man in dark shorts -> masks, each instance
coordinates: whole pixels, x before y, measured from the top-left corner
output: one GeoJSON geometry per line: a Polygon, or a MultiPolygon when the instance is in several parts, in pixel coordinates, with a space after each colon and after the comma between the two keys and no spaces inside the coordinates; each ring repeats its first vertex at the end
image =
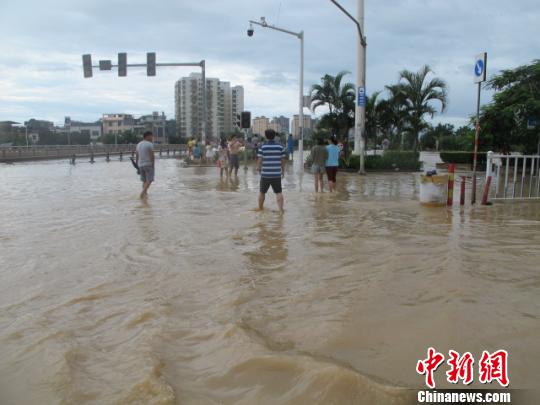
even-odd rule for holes
{"type": "Polygon", "coordinates": [[[283,212],[284,198],[283,200],[281,180],[284,176],[284,169],[286,152],[283,146],[275,142],[274,138],[276,134],[274,130],[270,129],[265,131],[265,135],[267,142],[260,146],[258,150],[258,170],[261,174],[259,200],[259,210],[263,210],[264,206],[265,196],[270,186],[276,195],[276,200],[280,211],[283,212]]]}

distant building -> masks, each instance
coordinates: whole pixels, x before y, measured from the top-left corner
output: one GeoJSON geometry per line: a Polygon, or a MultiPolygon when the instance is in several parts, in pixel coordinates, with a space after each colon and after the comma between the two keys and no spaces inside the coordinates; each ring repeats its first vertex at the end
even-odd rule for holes
{"type": "MultiPolygon", "coordinates": [[[[303,115],[304,126],[303,124],[304,130],[304,138],[310,138],[314,128],[314,121],[309,114],[303,115]]],[[[293,117],[292,130],[292,134],[295,139],[300,139],[299,120],[299,115],[295,114],[293,117]]]]}
{"type": "Polygon", "coordinates": [[[89,123],[82,122],[78,121],[72,121],[70,117],[65,117],[64,126],[55,128],[55,132],[60,133],[64,133],[69,134],[74,133],[78,133],[90,136],[90,140],[95,142],[101,137],[102,133],[102,125],[100,121],[89,123]]]}
{"type": "Polygon", "coordinates": [[[136,122],[132,114],[103,114],[101,119],[103,130],[102,132],[104,136],[109,135],[120,134],[125,131],[134,131],[136,127],[136,122]]]}
{"type": "Polygon", "coordinates": [[[271,122],[269,127],[278,133],[283,134],[289,134],[290,122],[289,118],[282,116],[278,116],[280,117],[274,117],[271,122]]]}
{"type": "Polygon", "coordinates": [[[166,117],[163,111],[160,116],[159,112],[154,112],[150,115],[144,115],[139,118],[135,120],[136,124],[135,132],[138,133],[148,130],[152,131],[154,138],[154,142],[159,143],[167,143],[166,124],[166,117]]]}
{"type": "Polygon", "coordinates": [[[261,117],[257,117],[252,120],[252,133],[255,135],[264,136],[265,131],[270,128],[270,119],[264,116],[259,116],[261,117]]]}
{"type": "MultiPolygon", "coordinates": [[[[215,78],[206,78],[206,138],[211,139],[218,139],[233,132],[236,125],[237,115],[244,109],[244,94],[243,87],[239,86],[231,87],[229,82],[225,82],[215,78]]],[[[193,137],[201,139],[203,128],[203,93],[202,74],[193,72],[189,77],[183,77],[175,83],[175,113],[179,136],[188,138],[193,137]]]]}
{"type": "Polygon", "coordinates": [[[235,131],[235,129],[241,129],[241,125],[239,117],[244,110],[244,90],[242,86],[235,86],[231,88],[231,90],[232,124],[232,130],[235,131]]]}

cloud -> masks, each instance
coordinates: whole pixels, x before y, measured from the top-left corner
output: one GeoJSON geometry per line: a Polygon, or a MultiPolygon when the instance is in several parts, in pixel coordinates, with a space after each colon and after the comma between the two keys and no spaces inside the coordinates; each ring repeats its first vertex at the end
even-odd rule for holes
{"type": "MultiPolygon", "coordinates": [[[[113,72],[97,72],[92,79],[82,79],[81,54],[92,53],[94,59],[116,59],[117,52],[126,51],[130,62],[144,62],[146,51],[156,51],[158,61],[207,61],[209,76],[245,86],[246,107],[254,115],[297,114],[299,47],[298,38],[255,26],[255,36],[247,37],[248,20],[266,16],[267,20],[294,31],[305,32],[305,92],[326,73],[334,74],[342,70],[351,71],[346,80],[354,82],[356,65],[356,31],[354,26],[330,1],[296,0],[232,0],[226,1],[164,0],[155,4],[136,0],[96,0],[89,2],[66,0],[20,0],[16,2],[3,2],[0,7],[0,119],[22,121],[32,116],[62,122],[65,115],[93,121],[106,112],[136,112],[164,111],[172,117],[174,109],[174,81],[198,69],[160,69],[154,78],[145,77],[143,70],[130,70],[127,78],[118,78],[113,72]]],[[[471,72],[474,55],[485,50],[489,54],[488,74],[530,62],[540,54],[540,43],[537,36],[540,7],[537,1],[529,0],[510,2],[499,0],[454,0],[450,2],[439,0],[379,0],[365,3],[365,28],[368,41],[367,88],[370,93],[396,81],[401,69],[417,70],[426,63],[449,84],[450,101],[448,111],[436,120],[466,121],[474,113],[476,95],[471,72]]],[[[342,4],[354,14],[356,1],[342,0],[342,4]]],[[[485,91],[482,101],[489,102],[491,94],[485,91]]]]}

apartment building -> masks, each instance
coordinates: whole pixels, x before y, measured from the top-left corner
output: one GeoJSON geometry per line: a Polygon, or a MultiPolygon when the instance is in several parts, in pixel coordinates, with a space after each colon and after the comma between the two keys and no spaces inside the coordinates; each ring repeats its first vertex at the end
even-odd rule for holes
{"type": "Polygon", "coordinates": [[[265,136],[264,135],[265,131],[270,128],[270,119],[264,116],[259,116],[261,117],[255,117],[252,121],[252,131],[253,135],[265,136]]]}
{"type": "MultiPolygon", "coordinates": [[[[310,115],[306,114],[303,116],[304,126],[303,124],[304,130],[304,137],[310,137],[313,131],[314,127],[314,121],[310,115]]],[[[292,128],[292,134],[295,140],[300,137],[299,122],[299,115],[296,113],[293,117],[292,128]]]]}
{"type": "MultiPolygon", "coordinates": [[[[206,102],[207,106],[206,117],[206,137],[212,139],[218,139],[233,132],[236,125],[236,115],[243,111],[244,105],[244,94],[242,85],[231,87],[230,83],[216,78],[206,78],[206,102]]],[[[189,77],[183,77],[175,83],[175,113],[179,135],[186,138],[194,137],[200,139],[203,131],[203,93],[202,74],[193,72],[189,77]]]]}

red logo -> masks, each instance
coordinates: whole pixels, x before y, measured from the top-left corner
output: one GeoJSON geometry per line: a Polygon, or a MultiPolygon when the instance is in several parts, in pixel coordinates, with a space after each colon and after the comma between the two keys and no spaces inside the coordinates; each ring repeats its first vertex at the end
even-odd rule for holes
{"type": "Polygon", "coordinates": [[[497,380],[501,386],[506,387],[509,383],[507,367],[508,353],[504,350],[499,350],[491,354],[487,351],[483,351],[479,366],[479,381],[484,384],[490,383],[494,380],[497,380]]]}
{"type": "MultiPolygon", "coordinates": [[[[499,350],[491,354],[484,350],[478,367],[479,377],[479,382],[483,384],[489,384],[496,380],[501,386],[506,387],[509,385],[508,370],[508,354],[506,350],[499,350]]],[[[449,369],[446,373],[448,383],[456,384],[461,380],[466,386],[474,381],[474,357],[469,351],[461,355],[453,350],[449,350],[447,364],[449,365],[449,369]]],[[[421,375],[425,375],[425,383],[429,388],[434,389],[436,385],[435,383],[434,374],[439,366],[444,363],[445,357],[442,353],[437,352],[433,347],[429,347],[427,351],[427,358],[417,362],[416,369],[417,373],[421,375]]]]}
{"type": "Polygon", "coordinates": [[[450,357],[446,363],[450,366],[450,370],[446,372],[447,377],[447,381],[454,384],[459,382],[459,380],[463,380],[463,383],[466,385],[470,384],[473,380],[473,367],[474,359],[471,353],[467,351],[462,357],[458,353],[452,350],[449,350],[449,355],[450,357]]]}
{"type": "Polygon", "coordinates": [[[427,353],[427,358],[418,362],[416,367],[416,371],[421,375],[425,374],[426,385],[431,388],[435,388],[435,384],[433,374],[437,369],[444,361],[444,356],[440,353],[436,352],[435,348],[429,347],[427,353]]]}

